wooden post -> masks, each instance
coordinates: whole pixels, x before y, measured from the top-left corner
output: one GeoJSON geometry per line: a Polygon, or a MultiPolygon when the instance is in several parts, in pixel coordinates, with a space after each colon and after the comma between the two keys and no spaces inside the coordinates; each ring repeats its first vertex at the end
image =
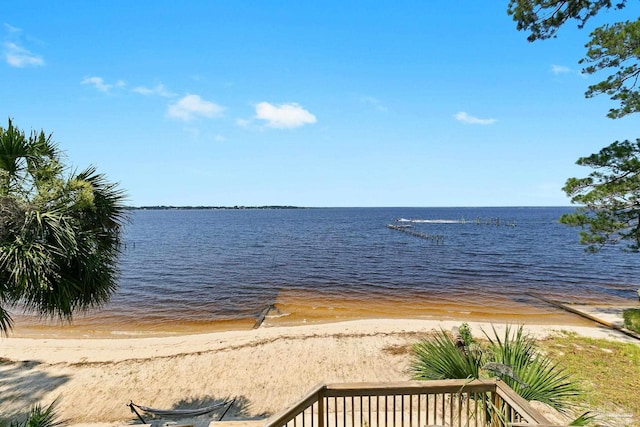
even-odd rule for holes
{"type": "Polygon", "coordinates": [[[324,387],[320,389],[319,389],[317,393],[318,411],[318,427],[326,427],[325,422],[325,399],[324,392],[325,388],[324,387]]]}

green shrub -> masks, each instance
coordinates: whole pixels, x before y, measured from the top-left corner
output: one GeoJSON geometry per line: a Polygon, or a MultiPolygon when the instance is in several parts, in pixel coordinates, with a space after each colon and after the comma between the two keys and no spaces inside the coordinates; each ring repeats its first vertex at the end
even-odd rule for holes
{"type": "Polygon", "coordinates": [[[627,309],[623,310],[624,327],[630,330],[640,333],[640,309],[634,308],[630,308],[632,309],[627,309]]]}
{"type": "Polygon", "coordinates": [[[466,323],[462,323],[460,327],[459,328],[459,333],[464,343],[464,345],[468,347],[475,343],[475,339],[473,338],[470,326],[466,323]]]}
{"type": "Polygon", "coordinates": [[[580,393],[580,389],[567,372],[539,350],[535,339],[524,333],[523,325],[514,332],[509,326],[501,337],[494,327],[492,337],[484,330],[488,342],[483,345],[458,346],[447,332],[442,331],[414,345],[410,369],[413,379],[422,380],[451,379],[474,379],[498,376],[526,400],[534,399],[548,404],[560,411],[565,411],[572,406],[572,399],[580,393]]]}
{"type": "Polygon", "coordinates": [[[457,347],[456,343],[448,333],[441,330],[432,338],[421,341],[413,346],[413,356],[410,367],[413,379],[422,380],[456,379],[479,378],[479,370],[482,365],[482,352],[475,349],[468,349],[465,351],[457,347]]]}
{"type": "Polygon", "coordinates": [[[525,334],[522,325],[513,334],[507,325],[503,338],[493,327],[493,339],[485,332],[489,345],[491,362],[496,362],[512,369],[514,376],[504,375],[499,377],[521,396],[527,400],[535,400],[546,403],[560,411],[564,411],[571,406],[572,398],[580,394],[580,389],[569,373],[555,362],[547,355],[541,352],[534,337],[525,334]]]}
{"type": "Polygon", "coordinates": [[[57,404],[57,400],[45,408],[38,404],[34,405],[29,411],[28,413],[21,417],[9,419],[0,419],[0,427],[57,427],[64,426],[67,422],[59,419],[56,408],[57,404]]]}

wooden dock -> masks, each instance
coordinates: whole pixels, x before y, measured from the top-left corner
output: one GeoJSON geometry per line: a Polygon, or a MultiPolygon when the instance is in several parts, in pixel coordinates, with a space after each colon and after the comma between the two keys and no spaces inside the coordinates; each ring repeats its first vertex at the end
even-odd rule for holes
{"type": "Polygon", "coordinates": [[[427,239],[437,244],[444,244],[445,235],[437,235],[419,232],[412,227],[413,226],[388,224],[387,228],[407,234],[416,237],[423,239],[427,239]]]}
{"type": "Polygon", "coordinates": [[[622,333],[630,337],[640,340],[640,334],[613,323],[600,318],[583,310],[576,309],[569,304],[555,301],[534,293],[528,293],[526,294],[556,307],[560,309],[580,316],[584,318],[622,333]]]}

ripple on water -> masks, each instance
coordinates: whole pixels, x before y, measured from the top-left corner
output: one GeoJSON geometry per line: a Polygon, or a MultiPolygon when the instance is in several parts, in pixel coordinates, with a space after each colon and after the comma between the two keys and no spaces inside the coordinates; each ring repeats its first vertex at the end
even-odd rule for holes
{"type": "MultiPolygon", "coordinates": [[[[568,208],[338,208],[332,209],[262,210],[199,210],[133,211],[131,224],[126,229],[119,290],[105,308],[77,317],[74,325],[65,327],[125,335],[146,331],[153,333],[249,328],[266,305],[275,304],[281,315],[269,318],[270,324],[289,324],[377,317],[453,318],[482,320],[501,319],[512,321],[532,318],[546,323],[578,321],[528,296],[532,292],[563,301],[598,303],[636,298],[640,266],[637,255],[620,252],[617,248],[608,248],[596,255],[586,254],[577,242],[576,230],[560,225],[557,220],[568,208]],[[398,218],[419,220],[409,223],[420,234],[445,236],[442,244],[386,228],[398,218]]],[[[21,317],[16,322],[52,330],[58,327],[21,317]]]]}

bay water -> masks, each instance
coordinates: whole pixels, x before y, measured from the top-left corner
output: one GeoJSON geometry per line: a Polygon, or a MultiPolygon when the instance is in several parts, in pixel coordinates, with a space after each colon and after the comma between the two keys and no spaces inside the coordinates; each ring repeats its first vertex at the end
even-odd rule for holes
{"type": "Polygon", "coordinates": [[[571,322],[572,318],[536,298],[536,294],[563,302],[592,303],[634,303],[640,282],[640,256],[610,246],[595,254],[586,253],[578,241],[578,230],[559,224],[557,219],[574,208],[541,207],[471,208],[331,208],[287,209],[191,209],[133,210],[125,230],[119,289],[107,306],[76,317],[71,327],[86,331],[122,334],[250,328],[262,312],[269,325],[294,324],[377,317],[424,318],[523,321],[534,318],[541,323],[571,322]]]}

